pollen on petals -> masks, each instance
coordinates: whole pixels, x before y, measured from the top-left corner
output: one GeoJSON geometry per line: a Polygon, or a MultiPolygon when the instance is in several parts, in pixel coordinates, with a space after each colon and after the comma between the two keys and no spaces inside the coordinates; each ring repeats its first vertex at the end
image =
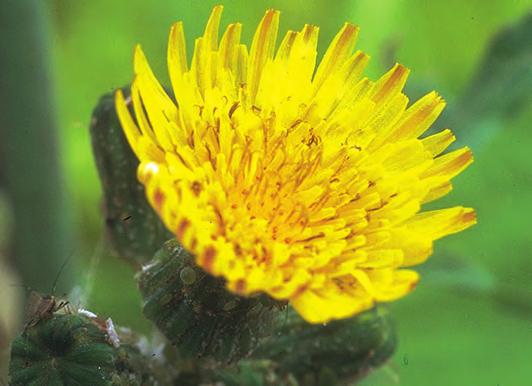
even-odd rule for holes
{"type": "Polygon", "coordinates": [[[420,280],[417,272],[407,268],[422,263],[432,254],[434,241],[475,224],[476,216],[472,209],[459,206],[435,211],[422,211],[422,205],[451,191],[451,180],[473,161],[468,147],[444,153],[455,138],[449,128],[429,136],[424,135],[445,107],[445,101],[434,91],[411,103],[402,90],[411,71],[398,63],[374,82],[362,75],[370,56],[354,49],[360,28],[347,22],[339,31],[320,61],[317,57],[318,27],[306,25],[299,31],[288,31],[278,45],[279,11],[268,10],[256,30],[250,48],[240,42],[242,26],[234,22],[220,33],[222,6],[216,6],[201,37],[196,40],[192,59],[187,59],[183,24],[179,22],[171,26],[168,44],[168,66],[174,98],[169,96],[153,73],[139,45],[135,51],[131,98],[126,100],[119,90],[116,95],[116,109],[126,136],[139,161],[138,179],[145,187],[147,198],[168,228],[207,273],[225,278],[228,289],[243,296],[261,292],[281,300],[288,300],[307,322],[318,323],[349,317],[382,302],[393,301],[411,292],[420,280]]]}

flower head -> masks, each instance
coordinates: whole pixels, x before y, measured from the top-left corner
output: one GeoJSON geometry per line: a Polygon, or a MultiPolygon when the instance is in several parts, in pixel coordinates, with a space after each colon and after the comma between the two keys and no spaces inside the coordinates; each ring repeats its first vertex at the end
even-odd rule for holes
{"type": "Polygon", "coordinates": [[[131,95],[134,120],[120,91],[116,93],[116,108],[128,140],[139,160],[138,177],[146,189],[148,200],[184,247],[196,256],[196,263],[211,274],[225,278],[228,289],[242,295],[264,292],[277,299],[288,300],[305,320],[316,323],[348,317],[371,307],[375,302],[395,300],[410,292],[419,280],[417,272],[404,268],[424,262],[431,253],[434,240],[465,229],[476,222],[474,210],[462,207],[421,212],[421,205],[439,198],[451,190],[450,180],[473,161],[468,147],[442,154],[455,138],[449,129],[420,138],[436,119],[446,104],[434,91],[411,104],[402,90],[410,71],[398,64],[375,82],[361,76],[369,56],[354,49],[359,27],[345,23],[316,67],[318,27],[306,24],[300,32],[289,31],[276,50],[279,11],[268,10],[257,28],[249,51],[240,41],[241,24],[230,24],[218,41],[221,5],[213,9],[203,36],[197,39],[190,67],[187,60],[182,23],[173,24],[169,36],[168,65],[174,96],[170,97],[153,74],[140,47],[135,49],[131,95]]]}

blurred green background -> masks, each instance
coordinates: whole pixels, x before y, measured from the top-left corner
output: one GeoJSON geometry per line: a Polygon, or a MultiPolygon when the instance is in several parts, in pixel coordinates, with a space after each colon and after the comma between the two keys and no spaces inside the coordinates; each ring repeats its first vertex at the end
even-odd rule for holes
{"type": "Polygon", "coordinates": [[[437,1],[417,0],[259,1],[229,0],[225,1],[59,0],[0,0],[0,158],[0,352],[16,328],[21,292],[11,285],[17,283],[49,293],[62,264],[68,261],[58,280],[57,293],[74,288],[82,303],[95,312],[112,316],[116,323],[145,330],[149,327],[142,317],[132,269],[112,255],[102,236],[103,217],[100,210],[100,187],[91,151],[88,127],[92,110],[100,95],[128,83],[132,75],[132,51],[135,43],[141,43],[158,77],[167,81],[165,59],[168,28],[173,21],[184,20],[189,50],[202,29],[213,4],[224,3],[224,23],[241,20],[244,24],[244,40],[250,42],[252,31],[267,7],[282,10],[281,30],[299,29],[305,22],[320,25],[320,52],[345,20],[362,26],[358,47],[373,56],[367,73],[374,78],[398,61],[413,69],[406,92],[414,99],[435,88],[448,100],[448,107],[435,128],[452,126],[460,143],[472,146],[477,162],[455,181],[455,190],[437,206],[461,204],[477,208],[479,224],[470,230],[436,243],[436,254],[421,269],[424,279],[412,295],[392,305],[399,326],[400,344],[393,362],[372,374],[363,384],[367,386],[467,385],[524,386],[532,384],[532,232],[532,163],[529,156],[532,145],[532,0],[457,0],[437,1]],[[19,275],[7,270],[11,265],[19,275]]]}

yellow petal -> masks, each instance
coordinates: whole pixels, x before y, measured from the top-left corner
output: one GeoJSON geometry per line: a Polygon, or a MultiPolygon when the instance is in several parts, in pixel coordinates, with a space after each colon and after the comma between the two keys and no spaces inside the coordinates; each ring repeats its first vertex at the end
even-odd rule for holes
{"type": "Polygon", "coordinates": [[[247,81],[248,93],[251,103],[253,103],[259,87],[263,68],[267,61],[272,59],[274,52],[279,22],[279,12],[274,10],[268,10],[259,25],[255,33],[251,47],[249,58],[249,69],[247,77],[247,81]]]}
{"type": "Polygon", "coordinates": [[[453,133],[448,128],[437,133],[432,135],[425,138],[421,141],[426,149],[431,153],[433,157],[437,156],[445,150],[448,146],[454,142],[456,138],[453,133]]]}
{"type": "Polygon", "coordinates": [[[355,45],[358,35],[359,27],[348,23],[346,23],[333,40],[319,65],[314,78],[314,82],[315,92],[318,92],[320,88],[327,78],[340,69],[346,60],[350,57],[355,45]]]}
{"type": "Polygon", "coordinates": [[[169,33],[167,57],[168,57],[168,67],[170,79],[173,87],[174,93],[177,97],[183,85],[182,80],[183,74],[188,70],[186,48],[186,44],[182,22],[177,22],[172,25],[169,33]]]}

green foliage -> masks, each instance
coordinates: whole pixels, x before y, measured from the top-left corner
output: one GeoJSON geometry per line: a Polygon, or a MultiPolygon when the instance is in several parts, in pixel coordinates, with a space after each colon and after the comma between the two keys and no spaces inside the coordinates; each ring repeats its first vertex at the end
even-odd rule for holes
{"type": "Polygon", "coordinates": [[[169,383],[175,373],[170,369],[162,369],[153,359],[142,354],[139,349],[139,338],[130,332],[121,331],[117,333],[109,323],[97,317],[90,317],[80,314],[78,315],[65,311],[41,315],[35,324],[27,324],[24,330],[15,340],[12,345],[10,370],[11,386],[155,386],[169,383]]]}
{"type": "Polygon", "coordinates": [[[395,350],[396,340],[395,328],[388,312],[381,307],[366,312],[351,319],[333,322],[326,325],[310,325],[303,320],[291,309],[279,315],[275,333],[264,340],[256,351],[248,359],[242,360],[230,367],[210,369],[203,368],[199,371],[181,373],[176,382],[181,385],[191,386],[201,384],[221,384],[227,386],[322,386],[353,385],[388,360],[395,350]]]}
{"type": "Polygon", "coordinates": [[[457,128],[457,133],[462,141],[475,149],[480,149],[479,145],[488,143],[498,131],[505,129],[508,120],[532,108],[532,65],[532,12],[516,24],[499,32],[492,40],[470,83],[453,108],[445,123],[457,128]]]}
{"type": "Polygon", "coordinates": [[[462,97],[462,101],[469,107],[471,116],[500,116],[505,118],[520,111],[524,108],[530,107],[532,96],[530,92],[532,88],[532,68],[530,64],[532,60],[532,12],[515,24],[497,33],[489,45],[486,53],[470,85],[462,97]]]}
{"type": "Polygon", "coordinates": [[[242,385],[253,386],[300,386],[301,384],[290,374],[284,374],[277,371],[278,367],[276,363],[268,360],[244,360],[238,364],[235,368],[220,370],[207,375],[206,377],[209,381],[221,383],[225,386],[238,386],[242,385]]]}
{"type": "Polygon", "coordinates": [[[388,312],[383,307],[378,307],[348,319],[331,322],[325,325],[310,325],[298,316],[293,310],[289,309],[287,314],[279,319],[279,324],[273,337],[264,343],[252,357],[273,361],[276,365],[276,372],[286,376],[290,375],[303,385],[331,385],[342,384],[364,377],[368,373],[382,364],[394,353],[397,341],[394,324],[388,312]]]}
{"type": "MultiPolygon", "coordinates": [[[[156,386],[171,385],[176,375],[176,370],[169,366],[162,363],[151,355],[142,352],[140,348],[143,344],[138,336],[129,330],[119,330],[118,333],[120,341],[120,346],[116,351],[115,372],[112,378],[112,386],[156,386]]],[[[143,338],[145,342],[147,338],[143,338]]]]}
{"type": "Polygon", "coordinates": [[[250,354],[259,343],[260,338],[271,333],[274,325],[273,321],[280,308],[275,302],[265,296],[260,296],[245,298],[232,294],[225,289],[223,280],[212,277],[195,265],[194,258],[173,240],[167,242],[150,263],[144,266],[139,276],[139,286],[145,300],[144,313],[178,349],[180,355],[186,358],[200,358],[210,359],[227,364],[250,354]]]}
{"type": "Polygon", "coordinates": [[[116,357],[115,349],[108,341],[106,333],[98,326],[89,319],[83,316],[71,315],[58,315],[46,320],[42,320],[34,326],[30,326],[13,342],[10,372],[12,386],[52,386],[73,385],[102,386],[111,385],[116,357]]]}
{"type": "MultiPolygon", "coordinates": [[[[93,113],[90,128],[94,155],[98,169],[103,191],[104,199],[106,231],[113,247],[118,256],[131,260],[134,264],[139,265],[149,260],[164,241],[170,238],[170,234],[146,200],[143,186],[137,181],[136,176],[138,161],[132,151],[124,135],[114,108],[114,94],[110,93],[102,97],[93,113]]],[[[129,90],[124,90],[128,96],[129,90]]]]}
{"type": "MultiPolygon", "coordinates": [[[[25,285],[44,290],[49,290],[54,277],[63,261],[71,251],[73,245],[69,202],[63,181],[63,172],[58,151],[58,131],[50,69],[48,25],[42,2],[22,0],[20,1],[0,1],[0,34],[6,38],[0,39],[0,114],[1,118],[0,141],[0,187],[7,194],[14,218],[8,259],[17,264],[17,269],[25,285]]],[[[59,286],[61,290],[69,288],[74,281],[72,265],[69,265],[59,286]]]]}

